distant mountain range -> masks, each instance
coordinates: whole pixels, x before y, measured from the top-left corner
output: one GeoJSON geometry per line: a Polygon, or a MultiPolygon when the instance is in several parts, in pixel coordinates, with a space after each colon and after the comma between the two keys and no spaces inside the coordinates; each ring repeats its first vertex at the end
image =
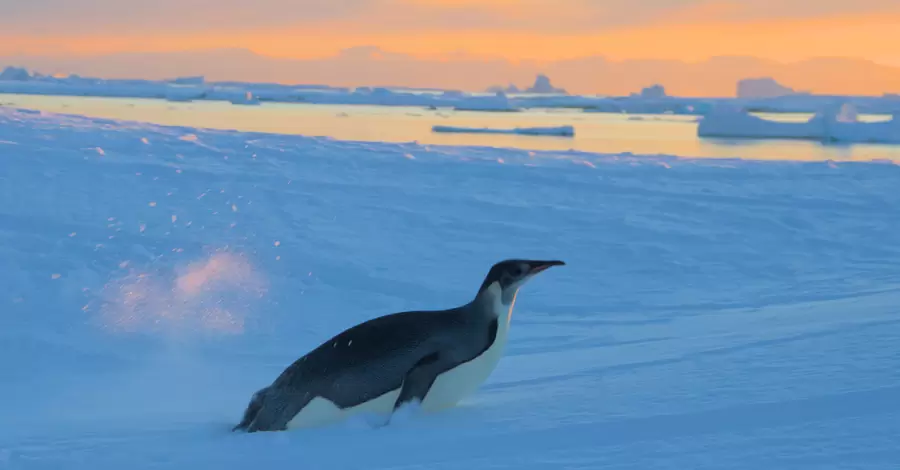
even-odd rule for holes
{"type": "Polygon", "coordinates": [[[694,63],[665,60],[635,60],[613,61],[600,56],[545,62],[529,61],[513,62],[508,60],[467,55],[429,59],[388,52],[375,47],[362,46],[345,50],[332,57],[313,59],[287,59],[264,56],[245,49],[219,49],[164,53],[129,53],[95,56],[0,56],[0,65],[22,66],[46,74],[60,73],[109,78],[139,78],[158,79],[202,75],[213,81],[225,80],[306,84],[316,83],[337,86],[390,86],[481,91],[493,86],[514,84],[521,88],[529,86],[538,74],[547,74],[556,86],[578,94],[626,95],[653,84],[662,84],[671,96],[735,96],[738,81],[745,78],[770,77],[788,87],[817,94],[879,95],[886,93],[900,93],[900,67],[891,67],[855,58],[817,58],[791,63],[785,63],[743,56],[717,57],[694,63]]]}

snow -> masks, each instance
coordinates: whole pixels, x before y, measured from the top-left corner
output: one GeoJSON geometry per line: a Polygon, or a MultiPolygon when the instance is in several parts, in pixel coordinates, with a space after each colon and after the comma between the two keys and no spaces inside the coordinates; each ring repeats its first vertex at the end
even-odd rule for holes
{"type": "Polygon", "coordinates": [[[33,469],[365,468],[370,469],[546,468],[739,470],[860,468],[893,470],[900,459],[900,217],[899,166],[890,163],[751,161],[395,144],[171,127],[0,108],[0,303],[0,417],[0,468],[33,469]],[[492,262],[511,257],[563,259],[568,265],[541,274],[519,292],[505,355],[485,385],[457,408],[433,416],[411,413],[377,430],[361,423],[284,433],[230,434],[250,396],[306,351],[351,324],[396,310],[451,307],[469,300],[492,262]]]}
{"type": "Polygon", "coordinates": [[[511,129],[475,128],[469,127],[438,125],[432,127],[433,132],[452,133],[473,133],[496,134],[508,134],[538,136],[565,136],[570,137],[574,136],[574,126],[536,127],[519,127],[511,129]]]}
{"type": "Polygon", "coordinates": [[[806,139],[827,142],[860,143],[886,143],[891,144],[900,143],[900,121],[896,112],[887,120],[872,122],[859,121],[855,107],[848,103],[838,108],[832,107],[817,113],[806,122],[783,122],[766,119],[749,114],[746,110],[734,107],[721,106],[702,118],[698,127],[698,135],[702,137],[728,137],[766,139],[806,139]]]}

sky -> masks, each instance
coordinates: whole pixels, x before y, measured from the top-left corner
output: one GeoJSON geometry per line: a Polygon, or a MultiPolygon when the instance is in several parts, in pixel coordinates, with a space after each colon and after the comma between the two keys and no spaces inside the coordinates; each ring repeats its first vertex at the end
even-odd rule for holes
{"type": "Polygon", "coordinates": [[[555,61],[600,55],[611,60],[660,59],[694,62],[717,56],[748,56],[779,61],[796,61],[816,57],[849,57],[900,67],[900,2],[894,0],[326,0],[0,0],[0,56],[68,56],[144,52],[171,52],[200,49],[241,48],[274,58],[315,59],[334,56],[344,49],[360,46],[376,46],[383,50],[427,59],[450,60],[461,58],[555,61]]]}

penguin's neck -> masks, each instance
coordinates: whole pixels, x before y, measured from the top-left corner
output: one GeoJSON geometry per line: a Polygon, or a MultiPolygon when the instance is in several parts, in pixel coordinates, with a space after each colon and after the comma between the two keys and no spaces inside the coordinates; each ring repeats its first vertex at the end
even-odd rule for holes
{"type": "Polygon", "coordinates": [[[478,310],[490,320],[497,319],[508,324],[511,318],[512,312],[514,307],[518,289],[513,290],[505,293],[498,283],[496,281],[479,292],[474,301],[478,310]]]}

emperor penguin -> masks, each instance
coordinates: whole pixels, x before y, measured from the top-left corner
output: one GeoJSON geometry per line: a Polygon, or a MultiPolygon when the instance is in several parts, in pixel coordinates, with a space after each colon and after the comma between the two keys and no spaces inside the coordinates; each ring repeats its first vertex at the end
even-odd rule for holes
{"type": "Polygon", "coordinates": [[[423,412],[434,412],[455,406],[460,400],[475,392],[497,366],[505,346],[514,305],[519,288],[534,276],[548,268],[566,264],[557,260],[546,261],[513,259],[499,262],[492,266],[473,299],[464,305],[445,310],[409,311],[393,313],[366,321],[350,328],[329,339],[288,366],[272,383],[253,394],[240,422],[231,430],[248,432],[275,431],[332,424],[362,413],[385,416],[388,424],[396,409],[415,402],[423,412]]]}

